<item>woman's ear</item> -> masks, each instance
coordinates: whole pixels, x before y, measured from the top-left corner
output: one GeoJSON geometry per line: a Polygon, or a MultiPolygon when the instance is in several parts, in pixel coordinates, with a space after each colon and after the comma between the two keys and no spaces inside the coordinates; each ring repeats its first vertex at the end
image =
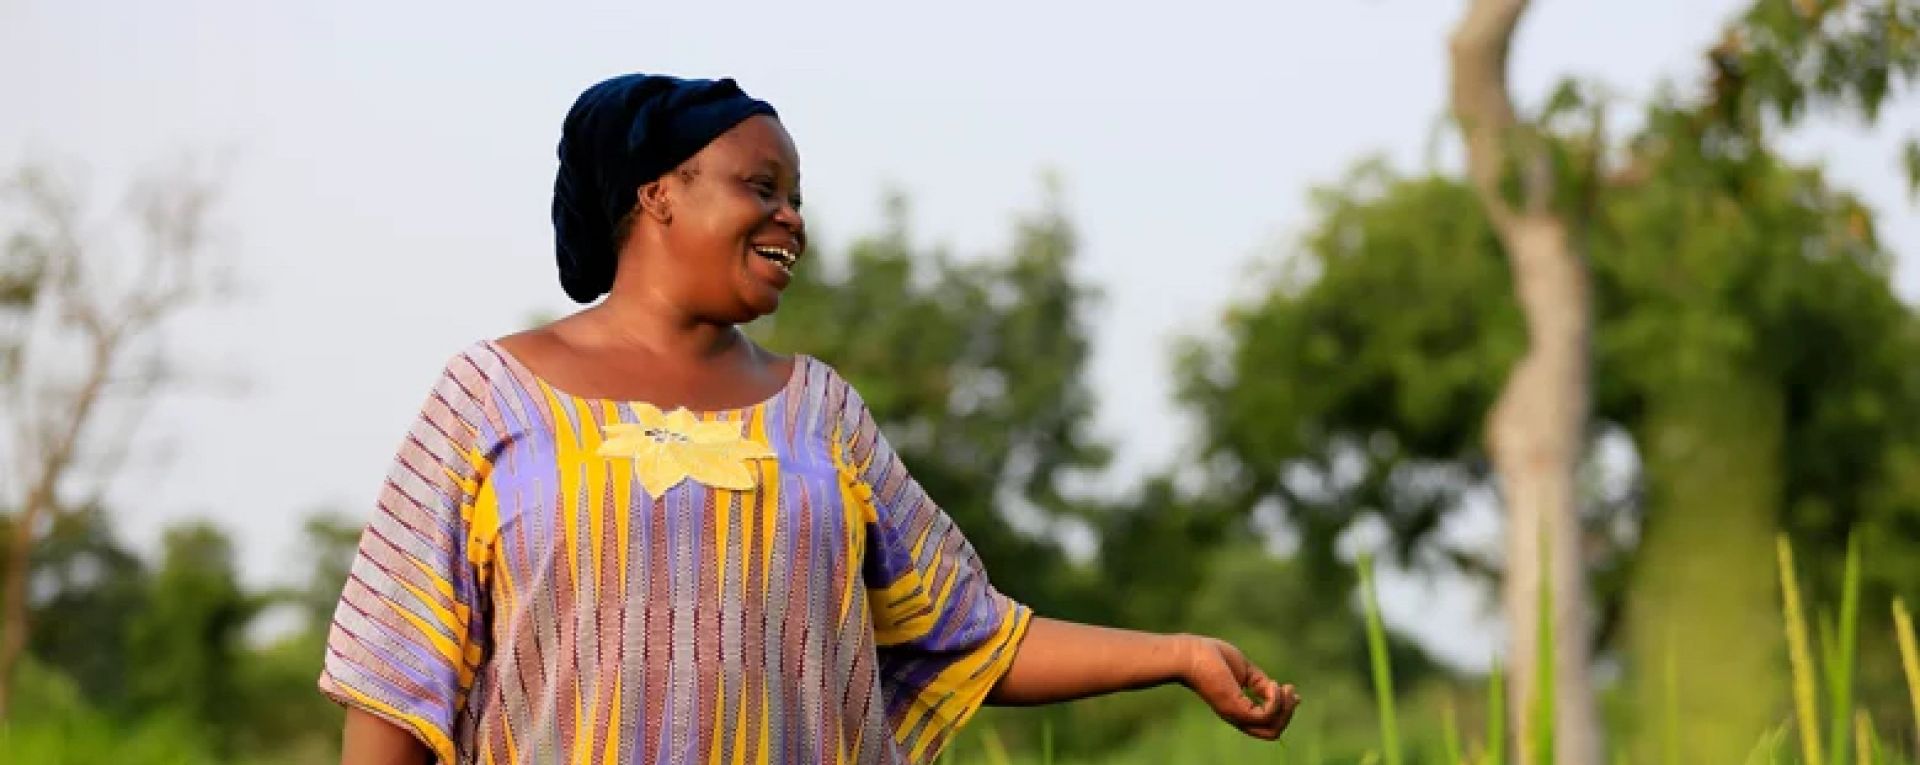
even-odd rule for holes
{"type": "Polygon", "coordinates": [[[637,191],[637,206],[640,213],[662,224],[671,223],[673,196],[664,177],[641,186],[637,191]]]}

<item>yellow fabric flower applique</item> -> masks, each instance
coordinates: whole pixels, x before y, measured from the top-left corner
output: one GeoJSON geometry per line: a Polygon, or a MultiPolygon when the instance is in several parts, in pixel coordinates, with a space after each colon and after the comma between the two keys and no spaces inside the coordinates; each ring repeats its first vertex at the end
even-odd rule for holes
{"type": "Polygon", "coordinates": [[[637,422],[608,424],[602,427],[604,439],[596,453],[602,457],[631,460],[636,477],[649,494],[656,498],[688,478],[715,488],[743,491],[756,487],[756,473],[748,467],[751,460],[776,458],[776,454],[766,445],[741,437],[739,422],[701,421],[684,408],[663,414],[657,407],[637,402],[632,406],[637,422]]]}

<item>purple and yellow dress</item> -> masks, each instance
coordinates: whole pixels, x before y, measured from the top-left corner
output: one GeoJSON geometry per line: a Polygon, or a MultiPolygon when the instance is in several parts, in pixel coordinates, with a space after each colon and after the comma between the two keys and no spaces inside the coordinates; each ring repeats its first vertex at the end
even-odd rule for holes
{"type": "Polygon", "coordinates": [[[631,763],[693,765],[724,763],[922,763],[932,760],[1010,666],[1031,612],[994,589],[961,531],[910,477],[853,388],[825,363],[802,356],[784,388],[760,404],[728,411],[663,413],[648,404],[579,398],[545,383],[493,342],[478,343],[450,361],[400,448],[351,570],[329,638],[320,687],[328,696],[396,723],[426,742],[441,763],[631,763]]]}

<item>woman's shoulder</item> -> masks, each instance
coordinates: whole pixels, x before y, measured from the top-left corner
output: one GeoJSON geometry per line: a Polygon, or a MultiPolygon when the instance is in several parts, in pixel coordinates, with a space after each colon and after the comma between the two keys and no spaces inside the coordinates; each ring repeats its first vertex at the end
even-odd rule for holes
{"type": "Polygon", "coordinates": [[[438,375],[435,389],[436,395],[481,401],[489,399],[488,392],[520,382],[514,361],[494,339],[478,339],[458,348],[445,358],[438,375]]]}
{"type": "Polygon", "coordinates": [[[791,375],[810,398],[826,397],[830,398],[856,394],[852,390],[852,385],[831,363],[816,356],[803,353],[794,353],[784,358],[792,365],[791,375]]]}
{"type": "Polygon", "coordinates": [[[795,376],[808,409],[816,414],[819,427],[823,435],[838,433],[845,436],[864,431],[872,427],[872,416],[857,385],[830,362],[814,355],[793,354],[795,376]]]}

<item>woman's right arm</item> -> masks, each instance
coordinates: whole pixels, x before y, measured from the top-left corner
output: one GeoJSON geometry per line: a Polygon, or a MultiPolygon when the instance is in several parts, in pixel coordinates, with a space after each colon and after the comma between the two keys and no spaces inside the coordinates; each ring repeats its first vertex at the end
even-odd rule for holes
{"type": "Polygon", "coordinates": [[[430,751],[409,732],[375,715],[358,708],[348,708],[344,725],[341,765],[426,765],[429,761],[430,751]]]}

